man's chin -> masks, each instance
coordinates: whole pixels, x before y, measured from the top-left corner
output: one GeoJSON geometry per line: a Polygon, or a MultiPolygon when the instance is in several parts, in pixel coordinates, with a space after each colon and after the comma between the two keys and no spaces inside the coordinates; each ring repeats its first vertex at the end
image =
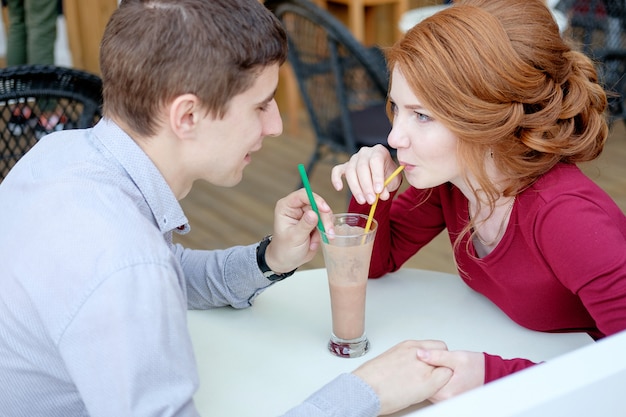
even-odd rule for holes
{"type": "Polygon", "coordinates": [[[243,177],[243,172],[238,172],[238,173],[233,175],[233,176],[221,178],[220,180],[214,181],[207,181],[214,185],[227,188],[235,187],[236,186],[242,181],[243,177]]]}

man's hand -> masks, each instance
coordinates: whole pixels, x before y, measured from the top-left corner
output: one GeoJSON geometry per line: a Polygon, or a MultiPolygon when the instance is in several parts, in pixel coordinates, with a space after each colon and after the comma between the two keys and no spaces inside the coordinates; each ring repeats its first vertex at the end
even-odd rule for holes
{"type": "MultiPolygon", "coordinates": [[[[316,228],[318,221],[318,216],[312,209],[305,190],[301,189],[290,194],[277,202],[275,209],[273,238],[266,251],[266,262],[273,271],[279,273],[288,272],[313,259],[320,245],[321,237],[316,228]]],[[[315,202],[322,217],[326,232],[332,232],[333,227],[332,212],[326,201],[314,193],[315,202]]]]}
{"type": "Polygon", "coordinates": [[[447,349],[446,345],[439,341],[404,341],[373,359],[363,364],[353,372],[371,386],[378,396],[381,404],[381,415],[390,414],[425,400],[432,396],[442,388],[450,379],[453,371],[445,367],[430,366],[418,358],[418,350],[429,349],[443,350],[447,349]]]}
{"type": "Polygon", "coordinates": [[[432,350],[419,350],[418,356],[421,360],[434,366],[443,366],[452,369],[454,373],[449,382],[440,390],[436,394],[428,399],[433,402],[439,402],[480,386],[484,384],[485,372],[485,365],[484,354],[477,352],[460,351],[432,350]]]}

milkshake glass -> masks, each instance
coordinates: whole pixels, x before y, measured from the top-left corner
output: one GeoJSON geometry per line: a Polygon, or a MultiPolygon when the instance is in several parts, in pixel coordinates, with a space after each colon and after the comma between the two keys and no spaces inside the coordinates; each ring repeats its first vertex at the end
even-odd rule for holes
{"type": "Polygon", "coordinates": [[[369,231],[365,234],[365,228],[368,217],[362,214],[344,213],[334,215],[334,224],[335,236],[330,236],[323,232],[323,253],[327,271],[331,302],[332,324],[332,334],[327,348],[335,355],[341,357],[358,357],[363,355],[369,350],[369,342],[365,333],[365,312],[366,290],[370,262],[374,240],[377,228],[377,222],[373,219],[369,231]]]}

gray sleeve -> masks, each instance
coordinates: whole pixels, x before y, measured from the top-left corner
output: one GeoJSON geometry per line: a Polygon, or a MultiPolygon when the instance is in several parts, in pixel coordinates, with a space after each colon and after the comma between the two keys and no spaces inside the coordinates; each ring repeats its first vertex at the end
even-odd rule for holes
{"type": "Polygon", "coordinates": [[[380,410],[380,403],[378,398],[370,386],[361,379],[353,374],[349,373],[345,373],[340,375],[329,383],[313,394],[305,401],[301,404],[285,413],[282,417],[373,417],[377,416],[380,410]]]}
{"type": "Polygon", "coordinates": [[[187,285],[188,309],[206,309],[224,306],[231,306],[237,308],[245,308],[251,306],[255,298],[265,289],[273,283],[263,276],[256,263],[256,249],[258,243],[246,246],[237,246],[222,250],[197,250],[187,249],[178,244],[173,246],[174,255],[178,258],[183,269],[187,285]]]}

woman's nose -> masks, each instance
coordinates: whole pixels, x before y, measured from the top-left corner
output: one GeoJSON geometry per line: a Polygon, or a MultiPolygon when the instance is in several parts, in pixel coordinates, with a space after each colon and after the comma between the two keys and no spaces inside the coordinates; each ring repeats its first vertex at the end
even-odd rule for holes
{"type": "Polygon", "coordinates": [[[391,148],[397,149],[408,146],[408,137],[405,132],[407,132],[403,128],[401,122],[396,119],[394,119],[392,124],[392,128],[388,136],[387,142],[391,148]]]}

